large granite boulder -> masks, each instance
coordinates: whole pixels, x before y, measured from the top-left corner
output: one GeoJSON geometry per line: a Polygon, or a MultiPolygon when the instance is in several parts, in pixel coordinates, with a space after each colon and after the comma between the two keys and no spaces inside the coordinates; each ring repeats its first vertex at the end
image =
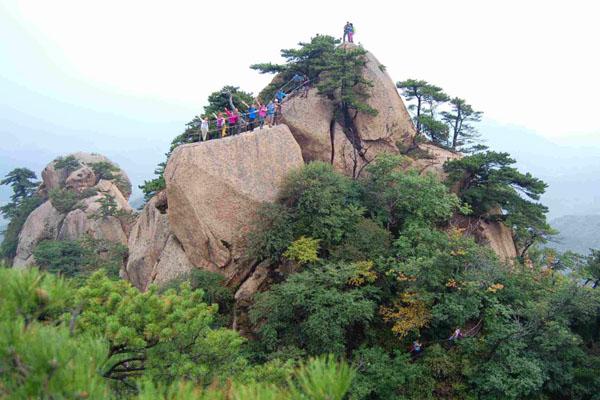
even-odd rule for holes
{"type": "Polygon", "coordinates": [[[237,286],[246,279],[252,267],[251,263],[244,263],[241,259],[244,247],[244,239],[260,203],[274,201],[283,178],[291,171],[303,165],[303,159],[299,146],[285,124],[274,127],[213,141],[183,145],[176,148],[168,161],[164,174],[167,190],[169,224],[172,232],[182,245],[189,260],[195,267],[222,274],[230,286],[237,286]]]}
{"type": "MultiPolygon", "coordinates": [[[[413,124],[394,83],[385,71],[385,69],[371,53],[366,53],[367,64],[364,69],[364,75],[374,85],[366,89],[370,93],[367,103],[378,111],[376,117],[359,112],[354,120],[358,141],[355,145],[348,139],[335,115],[334,105],[331,101],[318,94],[317,88],[311,88],[306,97],[291,96],[282,103],[282,122],[288,126],[301,148],[305,161],[317,160],[332,163],[335,169],[351,176],[357,176],[362,168],[378,154],[385,152],[396,154],[400,154],[399,144],[403,147],[410,145],[415,135],[413,124]]],[[[350,48],[355,45],[345,45],[350,48]]]]}
{"type": "Polygon", "coordinates": [[[13,260],[13,267],[23,268],[34,263],[33,251],[38,243],[44,240],[51,240],[56,238],[62,222],[65,216],[53,207],[50,201],[46,201],[32,212],[28,217],[19,235],[19,239],[15,258],[13,260]]]}
{"type": "Polygon", "coordinates": [[[167,214],[167,200],[165,192],[161,192],[150,200],[143,209],[131,231],[128,244],[129,250],[129,256],[127,264],[120,274],[141,290],[146,290],[149,285],[153,283],[160,285],[164,284],[173,279],[186,275],[194,268],[188,259],[180,243],[171,231],[167,214]]]}

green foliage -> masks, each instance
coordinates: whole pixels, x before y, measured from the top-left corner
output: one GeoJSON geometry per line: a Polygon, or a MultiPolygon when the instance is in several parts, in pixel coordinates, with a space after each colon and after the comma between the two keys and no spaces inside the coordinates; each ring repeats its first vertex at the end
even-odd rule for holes
{"type": "Polygon", "coordinates": [[[283,253],[295,239],[304,236],[319,240],[320,253],[327,254],[337,246],[343,243],[344,239],[362,219],[363,210],[359,204],[356,184],[350,179],[334,171],[330,164],[313,162],[290,174],[283,183],[277,205],[264,205],[255,223],[253,231],[249,237],[251,255],[260,259],[279,260],[283,253]]]}
{"type": "Polygon", "coordinates": [[[99,161],[101,162],[90,163],[89,165],[95,173],[97,179],[112,180],[120,191],[125,194],[131,193],[132,188],[130,183],[124,178],[121,171],[119,167],[108,161],[99,161]]]}
{"type": "Polygon", "coordinates": [[[58,170],[64,170],[64,175],[68,176],[71,173],[75,171],[80,168],[81,168],[81,164],[79,160],[72,155],[64,157],[59,157],[54,160],[54,168],[58,170]]]}
{"type": "Polygon", "coordinates": [[[49,197],[53,207],[62,214],[66,214],[78,208],[81,208],[82,206],[79,202],[81,198],[77,192],[69,189],[53,188],[49,193],[49,197]]]}
{"type": "Polygon", "coordinates": [[[126,282],[109,280],[103,273],[99,272],[91,276],[87,284],[78,290],[75,303],[83,310],[77,321],[77,331],[103,337],[109,342],[109,359],[103,371],[103,376],[131,386],[131,380],[143,371],[145,375],[162,382],[183,377],[206,384],[245,368],[246,362],[238,350],[244,341],[236,332],[224,329],[213,330],[211,326],[216,308],[202,303],[202,290],[192,290],[189,285],[183,285],[179,291],[170,290],[160,295],[154,286],[143,294],[126,282]]]}
{"type": "Polygon", "coordinates": [[[350,399],[354,400],[365,399],[424,399],[431,398],[435,382],[432,378],[427,376],[428,371],[423,364],[411,362],[410,355],[397,350],[391,355],[380,347],[358,349],[353,355],[354,363],[357,367],[357,374],[350,392],[350,399]]]}
{"type": "Polygon", "coordinates": [[[108,383],[96,372],[106,358],[107,350],[106,343],[100,339],[86,337],[72,338],[67,328],[34,324],[24,327],[22,321],[3,321],[0,325],[0,366],[6,367],[0,375],[0,397],[14,399],[37,398],[72,399],[100,399],[109,397],[108,383]]]}
{"type": "Polygon", "coordinates": [[[11,186],[13,193],[11,196],[11,203],[0,208],[0,210],[6,217],[11,218],[13,217],[12,207],[16,207],[28,198],[33,196],[40,183],[32,181],[37,178],[34,172],[26,168],[16,168],[9,172],[4,179],[0,181],[0,185],[6,185],[11,186]]]}
{"type": "Polygon", "coordinates": [[[238,87],[228,85],[230,86],[224,86],[221,90],[213,92],[208,97],[208,103],[204,108],[204,114],[208,116],[212,119],[212,114],[220,111],[223,112],[225,108],[232,110],[231,103],[242,112],[246,111],[247,107],[243,103],[252,104],[254,101],[254,97],[252,93],[243,91],[238,87]]]}
{"type": "Polygon", "coordinates": [[[166,162],[163,162],[158,164],[158,165],[154,172],[156,178],[149,180],[145,180],[143,184],[138,186],[142,191],[144,195],[144,201],[147,202],[155,195],[162,190],[166,189],[166,183],[164,177],[164,170],[166,166],[166,162]]]}
{"type": "Polygon", "coordinates": [[[444,165],[444,169],[448,174],[448,186],[458,184],[460,188],[459,195],[463,201],[470,205],[475,215],[480,216],[490,215],[505,221],[508,226],[513,227],[518,244],[524,253],[534,242],[545,242],[550,235],[554,233],[546,221],[547,208],[541,204],[530,200],[539,200],[540,196],[544,193],[547,186],[544,182],[528,173],[523,174],[511,165],[516,162],[506,153],[488,151],[484,153],[478,153],[448,162],[444,165]]]}
{"type": "Polygon", "coordinates": [[[234,307],[234,292],[231,288],[226,286],[225,278],[220,274],[199,269],[195,269],[181,278],[172,281],[160,290],[164,292],[173,289],[177,289],[183,282],[188,282],[192,290],[200,289],[203,294],[202,298],[205,303],[218,306],[218,316],[215,316],[214,326],[221,327],[230,326],[234,307]]]}
{"type": "Polygon", "coordinates": [[[360,221],[360,217],[364,210],[359,205],[356,187],[351,179],[335,172],[330,164],[318,162],[313,162],[299,170],[292,172],[286,179],[280,192],[280,203],[286,206],[290,212],[296,238],[304,235],[319,239],[323,249],[328,249],[342,242],[347,231],[360,221]]]}
{"type": "Polygon", "coordinates": [[[316,82],[321,74],[329,68],[330,61],[332,58],[340,41],[328,35],[317,35],[308,42],[300,42],[298,49],[281,49],[281,56],[286,60],[285,64],[280,64],[264,63],[251,65],[251,68],[257,70],[262,73],[274,73],[278,74],[276,79],[261,92],[259,96],[265,103],[273,98],[277,89],[287,82],[297,73],[306,75],[312,82],[316,82]]]}
{"type": "Polygon", "coordinates": [[[273,263],[278,261],[282,257],[284,252],[294,240],[294,230],[292,224],[292,215],[284,205],[265,203],[259,209],[256,216],[251,234],[248,237],[250,256],[262,260],[267,260],[273,263]]]}
{"type": "Polygon", "coordinates": [[[15,256],[18,243],[18,238],[22,228],[29,214],[43,202],[42,198],[35,193],[39,183],[33,180],[37,178],[34,172],[26,168],[16,168],[9,172],[4,179],[0,181],[0,185],[6,185],[10,186],[13,192],[10,202],[0,208],[0,213],[10,220],[4,234],[3,240],[0,246],[0,259],[10,260],[15,256]]]}
{"type": "Polygon", "coordinates": [[[290,245],[283,255],[286,259],[297,262],[300,265],[302,265],[315,262],[319,260],[318,255],[319,243],[319,239],[308,238],[302,235],[301,237],[290,244],[290,245]]]}
{"type": "Polygon", "coordinates": [[[322,74],[317,84],[318,93],[333,101],[342,117],[343,126],[346,130],[353,129],[353,121],[355,117],[349,114],[353,111],[360,112],[372,115],[377,115],[378,111],[370,106],[366,101],[369,97],[368,88],[372,86],[372,83],[364,77],[363,70],[367,63],[366,56],[366,51],[362,47],[350,48],[346,48],[342,46],[336,48],[331,57],[327,62],[325,69],[326,73],[322,74]]]}
{"type": "Polygon", "coordinates": [[[307,365],[303,366],[297,371],[294,382],[290,386],[292,397],[300,399],[306,398],[318,400],[343,400],[351,385],[353,379],[355,375],[355,371],[345,363],[338,364],[333,356],[328,357],[312,359],[307,365]]]}
{"type": "Polygon", "coordinates": [[[86,277],[98,269],[104,269],[109,277],[117,279],[119,275],[119,271],[123,265],[128,253],[127,247],[119,243],[114,243],[106,240],[84,237],[76,241],[62,240],[48,240],[40,242],[35,248],[33,252],[37,265],[43,269],[50,272],[73,278],[75,277],[82,278],[86,277]]]}
{"type": "Polygon", "coordinates": [[[257,295],[255,304],[251,310],[250,317],[255,323],[260,321],[259,328],[260,343],[266,351],[274,351],[284,346],[294,346],[304,350],[309,354],[314,355],[329,353],[340,355],[344,353],[347,345],[351,342],[353,335],[359,335],[374,317],[375,305],[373,300],[374,290],[349,285],[349,281],[357,276],[357,267],[351,264],[329,264],[322,267],[310,269],[290,276],[287,281],[274,286],[268,291],[257,295]]]}
{"type": "Polygon", "coordinates": [[[120,170],[119,168],[110,162],[106,161],[101,161],[97,162],[91,163],[89,165],[92,169],[97,179],[112,180],[116,179],[119,174],[120,170]]]}
{"type": "Polygon", "coordinates": [[[203,390],[189,382],[179,382],[169,385],[158,385],[148,380],[143,382],[140,393],[135,399],[142,400],[172,399],[185,400],[301,400],[305,399],[326,400],[341,400],[345,398],[356,372],[344,362],[338,362],[330,355],[309,360],[292,373],[288,373],[288,382],[277,385],[253,382],[243,384],[235,383],[229,388],[211,388],[203,390]]]}
{"type": "Polygon", "coordinates": [[[10,269],[0,268],[0,371],[0,397],[13,399],[28,398],[58,398],[71,399],[86,398],[99,399],[108,394],[107,385],[97,371],[106,358],[107,348],[103,340],[88,337],[74,338],[69,335],[69,330],[63,326],[55,326],[55,321],[60,318],[72,300],[73,290],[64,280],[50,275],[43,274],[34,269],[20,271],[10,269]]]}
{"type": "Polygon", "coordinates": [[[435,225],[445,223],[461,206],[459,199],[432,175],[421,176],[416,170],[403,170],[404,159],[400,156],[388,155],[382,155],[367,167],[368,176],[364,183],[364,201],[372,218],[388,228],[391,232],[396,232],[406,224],[416,220],[422,223],[435,225]]]}
{"type": "Polygon", "coordinates": [[[454,150],[456,150],[472,143],[477,139],[478,135],[477,131],[472,124],[474,122],[479,122],[483,113],[479,111],[475,111],[471,105],[467,104],[465,100],[454,96],[450,101],[451,110],[442,112],[442,118],[450,128],[452,140],[450,147],[454,150]]]}
{"type": "Polygon", "coordinates": [[[97,211],[88,217],[89,218],[97,220],[100,219],[105,219],[109,217],[115,217],[124,220],[133,218],[133,215],[129,212],[119,207],[115,200],[114,196],[107,192],[104,192],[102,197],[95,201],[100,204],[100,206],[97,211]]]}
{"type": "Polygon", "coordinates": [[[339,245],[333,248],[331,255],[333,259],[349,261],[375,260],[381,257],[385,257],[390,255],[390,248],[392,236],[390,232],[371,219],[361,218],[357,224],[347,233],[343,242],[339,245]]]}
{"type": "Polygon", "coordinates": [[[444,93],[442,89],[423,80],[409,79],[397,83],[396,86],[402,90],[402,94],[408,102],[417,101],[413,104],[410,104],[408,108],[414,113],[414,121],[417,134],[425,133],[435,144],[443,144],[447,141],[448,129],[445,124],[436,118],[436,111],[439,106],[449,101],[449,97],[444,93]]]}

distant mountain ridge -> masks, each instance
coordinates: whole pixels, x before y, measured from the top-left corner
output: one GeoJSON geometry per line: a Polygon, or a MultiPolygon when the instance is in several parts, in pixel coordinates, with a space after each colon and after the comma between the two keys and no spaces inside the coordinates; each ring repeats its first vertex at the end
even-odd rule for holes
{"type": "Polygon", "coordinates": [[[550,222],[551,226],[558,230],[560,233],[553,242],[549,243],[549,246],[557,250],[562,251],[570,250],[582,254],[587,254],[590,248],[596,249],[600,249],[600,215],[568,215],[554,219],[550,222]]]}

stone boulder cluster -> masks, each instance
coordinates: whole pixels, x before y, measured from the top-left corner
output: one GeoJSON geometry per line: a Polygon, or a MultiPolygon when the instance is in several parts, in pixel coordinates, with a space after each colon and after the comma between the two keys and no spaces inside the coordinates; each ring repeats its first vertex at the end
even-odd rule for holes
{"type": "Polygon", "coordinates": [[[13,266],[22,267],[34,264],[33,250],[43,240],[75,240],[87,235],[97,239],[102,239],[126,245],[130,226],[123,218],[110,215],[101,218],[97,217],[101,205],[100,201],[109,196],[113,199],[117,209],[129,213],[133,211],[128,202],[131,191],[131,184],[125,172],[114,163],[102,155],[90,153],[78,152],[62,158],[71,160],[70,166],[60,168],[60,157],[47,165],[42,172],[42,182],[39,192],[46,200],[29,215],[21,231],[13,266]],[[77,196],[78,201],[70,209],[66,210],[59,206],[57,196],[53,198],[53,192],[77,196]],[[102,173],[107,171],[106,166],[110,166],[111,178],[104,177],[102,173]],[[98,167],[104,167],[101,172],[98,167]]]}
{"type": "MultiPolygon", "coordinates": [[[[152,284],[162,285],[198,269],[222,274],[228,286],[236,289],[236,302],[241,308],[249,304],[254,293],[264,287],[269,275],[267,267],[244,257],[246,234],[261,204],[275,201],[282,180],[289,172],[315,160],[332,163],[335,169],[349,176],[356,176],[377,154],[386,153],[400,154],[414,144],[415,131],[409,114],[393,82],[377,59],[367,52],[366,78],[372,81],[368,103],[380,112],[375,116],[358,115],[354,122],[357,133],[354,142],[348,139],[334,116],[333,103],[310,89],[306,97],[293,96],[285,101],[282,108],[282,123],[274,127],[212,141],[182,145],[175,149],[169,159],[164,174],[166,189],[149,200],[130,226],[115,218],[94,219],[88,217],[98,210],[98,199],[105,193],[110,193],[121,210],[132,211],[127,202],[130,193],[129,182],[125,173],[119,169],[116,180],[99,179],[92,166],[99,160],[110,162],[101,156],[83,153],[74,154],[81,167],[71,172],[59,169],[54,161],[44,169],[41,192],[48,194],[53,189],[69,190],[81,193],[93,188],[98,193],[81,200],[81,206],[65,214],[58,211],[49,199],[29,216],[20,237],[15,266],[33,264],[32,252],[36,244],[45,239],[75,239],[85,234],[125,244],[129,247],[128,261],[120,273],[142,291],[152,284]]],[[[475,221],[463,216],[454,222],[481,242],[489,244],[502,258],[508,260],[517,255],[510,231],[499,223],[475,221]]],[[[443,165],[445,161],[458,158],[459,154],[428,144],[419,144],[421,158],[414,160],[413,166],[423,173],[431,172],[444,179],[443,165]]]]}

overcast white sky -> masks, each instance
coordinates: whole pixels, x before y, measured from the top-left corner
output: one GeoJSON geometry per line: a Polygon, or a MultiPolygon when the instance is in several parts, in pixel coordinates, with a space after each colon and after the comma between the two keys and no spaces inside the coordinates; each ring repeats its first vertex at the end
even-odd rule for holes
{"type": "MultiPolygon", "coordinates": [[[[396,81],[410,77],[422,78],[442,86],[449,94],[463,97],[498,122],[521,125],[549,137],[571,136],[575,134],[600,135],[597,97],[600,92],[599,7],[597,1],[366,1],[168,1],[19,1],[0,0],[0,79],[12,89],[4,92],[2,102],[25,114],[43,115],[44,111],[9,98],[20,90],[35,92],[67,104],[84,103],[86,107],[117,113],[128,101],[127,112],[136,112],[136,101],[167,103],[191,117],[202,105],[208,93],[227,83],[234,83],[256,93],[268,79],[248,69],[250,63],[277,59],[279,50],[318,33],[338,35],[345,20],[352,20],[357,30],[356,39],[377,56],[396,81]]],[[[152,112],[148,120],[175,117],[152,112]]],[[[46,115],[50,122],[60,126],[63,122],[46,115]]]]}

